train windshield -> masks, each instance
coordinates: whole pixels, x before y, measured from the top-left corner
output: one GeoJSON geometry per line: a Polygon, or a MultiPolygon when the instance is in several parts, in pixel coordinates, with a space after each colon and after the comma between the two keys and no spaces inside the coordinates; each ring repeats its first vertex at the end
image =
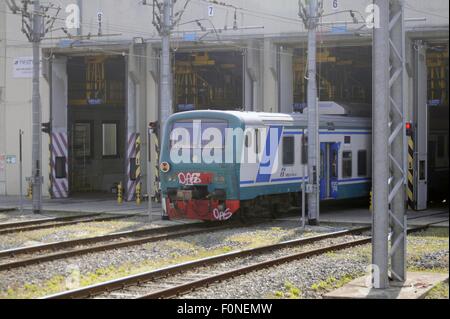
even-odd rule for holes
{"type": "Polygon", "coordinates": [[[208,119],[204,119],[202,120],[185,120],[176,122],[172,125],[170,135],[170,148],[185,149],[204,149],[211,148],[209,149],[225,148],[225,136],[228,125],[227,121],[208,119]]]}

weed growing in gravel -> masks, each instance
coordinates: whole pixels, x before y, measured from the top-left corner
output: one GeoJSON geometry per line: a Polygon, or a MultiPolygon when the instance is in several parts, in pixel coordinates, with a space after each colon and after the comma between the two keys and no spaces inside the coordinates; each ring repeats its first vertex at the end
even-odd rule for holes
{"type": "Polygon", "coordinates": [[[346,275],[338,279],[334,277],[330,276],[326,280],[322,281],[320,281],[311,285],[311,290],[312,290],[319,293],[325,293],[335,289],[337,289],[352,281],[353,280],[359,276],[357,274],[353,274],[351,275],[346,275]]]}
{"type": "Polygon", "coordinates": [[[275,291],[272,296],[268,297],[274,297],[278,299],[300,299],[302,296],[302,291],[297,287],[295,285],[288,281],[286,281],[284,285],[284,291],[275,291]]]}
{"type": "Polygon", "coordinates": [[[426,299],[449,299],[449,284],[447,280],[446,282],[442,283],[439,284],[430,291],[425,298],[426,299]]]}

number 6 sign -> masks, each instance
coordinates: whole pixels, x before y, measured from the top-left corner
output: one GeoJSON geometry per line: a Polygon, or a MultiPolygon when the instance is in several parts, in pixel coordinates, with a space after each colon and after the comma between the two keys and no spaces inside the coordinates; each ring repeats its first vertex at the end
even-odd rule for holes
{"type": "Polygon", "coordinates": [[[337,0],[332,0],[332,9],[335,10],[339,10],[339,1],[337,0]]]}

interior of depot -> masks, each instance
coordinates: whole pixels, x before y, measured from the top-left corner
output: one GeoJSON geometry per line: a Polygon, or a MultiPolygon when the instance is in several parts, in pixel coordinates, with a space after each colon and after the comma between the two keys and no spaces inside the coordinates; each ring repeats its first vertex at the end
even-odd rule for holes
{"type": "Polygon", "coordinates": [[[182,52],[174,54],[174,104],[176,112],[191,110],[215,109],[222,110],[238,110],[243,108],[243,61],[244,57],[241,51],[208,51],[206,52],[182,52]]]}
{"type": "MultiPolygon", "coordinates": [[[[351,47],[333,47],[319,48],[317,55],[317,80],[318,96],[321,101],[332,101],[340,103],[358,104],[365,105],[370,108],[372,101],[372,50],[371,46],[353,46],[351,47]]],[[[293,61],[294,83],[294,109],[301,111],[306,106],[307,88],[307,48],[296,48],[294,51],[293,61]]]]}
{"type": "Polygon", "coordinates": [[[122,180],[125,173],[125,143],[126,121],[126,66],[124,57],[96,55],[91,56],[69,57],[67,64],[68,86],[68,112],[69,170],[69,186],[71,195],[84,194],[111,194],[111,190],[117,182],[122,180]]]}
{"type": "Polygon", "coordinates": [[[429,199],[437,201],[444,200],[448,200],[449,181],[449,125],[449,51],[448,43],[434,43],[428,45],[427,54],[427,86],[429,117],[428,125],[429,129],[428,136],[428,181],[429,199]]]}

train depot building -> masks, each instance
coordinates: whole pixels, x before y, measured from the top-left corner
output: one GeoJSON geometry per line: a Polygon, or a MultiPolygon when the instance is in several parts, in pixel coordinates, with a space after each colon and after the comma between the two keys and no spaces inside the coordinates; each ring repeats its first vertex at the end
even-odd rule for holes
{"type": "MultiPolygon", "coordinates": [[[[42,170],[45,197],[54,199],[75,198],[114,198],[119,184],[123,186],[125,201],[135,200],[138,189],[145,195],[150,182],[153,186],[159,175],[159,166],[149,167],[147,157],[156,163],[159,140],[151,134],[153,148],[149,149],[148,124],[159,121],[160,36],[152,23],[152,8],[137,2],[115,0],[103,1],[58,1],[51,1],[63,8],[74,2],[80,7],[80,28],[66,30],[71,36],[57,30],[63,28],[67,14],[63,9],[55,25],[55,31],[48,33],[42,44],[41,83],[42,123],[49,123],[50,133],[42,135],[42,170]]],[[[282,6],[272,1],[232,1],[241,9],[212,5],[204,1],[192,1],[178,26],[174,28],[171,41],[172,57],[173,113],[194,110],[236,110],[275,113],[301,113],[306,105],[306,75],[307,33],[298,14],[298,1],[287,1],[282,6]]],[[[445,200],[448,192],[448,121],[449,117],[448,76],[449,28],[448,1],[440,0],[427,1],[411,0],[406,7],[407,75],[408,120],[412,124],[409,197],[414,209],[425,209],[430,200],[445,200]]],[[[372,107],[372,31],[363,24],[367,6],[373,1],[343,1],[335,15],[323,18],[318,30],[318,88],[320,101],[349,106],[353,110],[370,115],[372,107]],[[358,12],[356,24],[349,11],[358,12]]],[[[3,0],[0,9],[0,195],[20,195],[19,168],[19,130],[23,131],[23,163],[24,177],[31,176],[32,116],[31,105],[30,44],[22,33],[20,17],[9,13],[3,0]]],[[[333,12],[330,1],[325,1],[324,12],[333,12]]],[[[182,11],[182,3],[177,3],[174,11],[182,11]]],[[[24,181],[22,192],[27,193],[27,185],[24,181]]],[[[354,160],[352,164],[356,172],[358,163],[354,160]]]]}

